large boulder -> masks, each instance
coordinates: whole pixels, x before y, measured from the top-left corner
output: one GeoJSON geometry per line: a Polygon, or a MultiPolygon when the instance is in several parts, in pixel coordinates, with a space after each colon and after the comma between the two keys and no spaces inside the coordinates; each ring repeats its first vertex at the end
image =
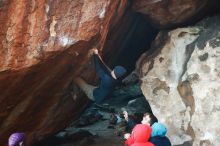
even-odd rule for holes
{"type": "Polygon", "coordinates": [[[117,1],[113,0],[98,1],[94,0],[57,1],[37,0],[33,1],[1,0],[0,5],[0,92],[0,145],[6,145],[8,136],[15,131],[21,131],[27,134],[28,146],[34,141],[39,140],[56,132],[68,125],[73,120],[77,118],[82,110],[87,104],[86,98],[79,99],[80,96],[76,91],[71,83],[72,77],[81,74],[92,83],[94,74],[85,70],[88,69],[83,66],[88,60],[87,54],[89,49],[96,45],[101,51],[102,49],[110,26],[114,25],[120,18],[123,14],[128,2],[124,0],[117,1]]]}
{"type": "Polygon", "coordinates": [[[220,126],[219,122],[220,118],[220,49],[220,17],[214,17],[205,19],[195,26],[191,27],[176,29],[169,32],[160,32],[152,46],[154,53],[146,53],[141,62],[140,69],[141,88],[152,108],[153,113],[158,117],[159,121],[164,122],[168,128],[168,135],[170,138],[173,145],[178,145],[186,143],[196,146],[216,146],[220,145],[220,141],[219,136],[220,126]]]}
{"type": "Polygon", "coordinates": [[[181,25],[190,23],[195,22],[202,18],[209,13],[214,11],[217,9],[219,10],[217,2],[219,1],[215,0],[134,0],[133,3],[133,9],[138,12],[142,13],[146,18],[151,20],[154,25],[160,28],[166,28],[175,27],[181,24],[181,25]]]}

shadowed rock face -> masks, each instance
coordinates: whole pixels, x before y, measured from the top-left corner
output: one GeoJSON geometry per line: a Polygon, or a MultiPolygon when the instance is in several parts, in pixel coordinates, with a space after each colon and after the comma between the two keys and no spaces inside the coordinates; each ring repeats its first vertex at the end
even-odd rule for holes
{"type": "Polygon", "coordinates": [[[217,1],[213,0],[134,0],[133,5],[133,9],[138,12],[139,12],[145,15],[147,19],[150,19],[153,23],[156,26],[160,28],[168,28],[175,27],[181,24],[185,24],[191,22],[195,22],[205,16],[208,12],[212,11],[216,8],[217,1]],[[216,3],[215,5],[212,4],[216,3]]]}
{"type": "Polygon", "coordinates": [[[91,78],[94,74],[92,71],[88,72],[82,65],[88,61],[87,54],[88,50],[97,45],[99,49],[102,49],[110,24],[114,24],[122,15],[126,6],[126,0],[117,1],[113,0],[100,1],[90,0],[53,1],[49,0],[21,1],[14,0],[10,1],[4,0],[0,2],[0,96],[0,145],[6,145],[7,139],[12,132],[21,131],[27,133],[28,145],[35,141],[43,138],[63,128],[73,120],[77,118],[82,110],[86,105],[88,101],[80,95],[70,82],[75,75],[81,74],[87,78],[91,78]]]}

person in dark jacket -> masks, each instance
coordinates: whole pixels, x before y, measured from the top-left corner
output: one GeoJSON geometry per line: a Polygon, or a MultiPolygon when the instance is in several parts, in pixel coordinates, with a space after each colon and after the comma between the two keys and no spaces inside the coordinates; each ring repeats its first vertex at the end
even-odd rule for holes
{"type": "Polygon", "coordinates": [[[144,112],[143,118],[141,122],[143,124],[147,124],[151,126],[156,122],[158,122],[158,120],[156,116],[152,113],[150,113],[146,112],[145,114],[144,112]]]}
{"type": "Polygon", "coordinates": [[[124,118],[127,123],[127,129],[131,129],[132,130],[136,124],[143,123],[141,124],[146,124],[151,126],[156,122],[158,122],[158,120],[153,113],[147,113],[149,112],[143,113],[134,113],[133,116],[129,116],[127,111],[125,109],[123,112],[124,118]],[[142,119],[140,118],[141,116],[142,118],[142,119]]]}
{"type": "Polygon", "coordinates": [[[165,127],[166,126],[161,123],[156,122],[156,123],[153,124],[151,128],[152,128],[152,131],[150,141],[152,143],[156,146],[171,146],[171,143],[169,139],[168,138],[167,136],[166,138],[167,128],[165,127]]]}
{"type": "Polygon", "coordinates": [[[121,81],[125,75],[126,74],[126,70],[124,67],[120,66],[115,66],[113,70],[110,69],[103,61],[101,57],[98,53],[98,51],[95,47],[95,49],[92,49],[92,56],[94,60],[96,72],[100,79],[100,82],[98,86],[94,86],[86,83],[82,78],[78,77],[74,79],[75,83],[82,89],[90,100],[94,101],[99,104],[100,103],[108,96],[113,92],[115,87],[121,83],[121,81]]]}
{"type": "Polygon", "coordinates": [[[143,117],[143,113],[134,113],[131,115],[129,115],[127,111],[124,109],[123,110],[123,114],[124,118],[127,123],[126,130],[131,132],[131,131],[135,126],[137,124],[141,123],[143,117]]]}

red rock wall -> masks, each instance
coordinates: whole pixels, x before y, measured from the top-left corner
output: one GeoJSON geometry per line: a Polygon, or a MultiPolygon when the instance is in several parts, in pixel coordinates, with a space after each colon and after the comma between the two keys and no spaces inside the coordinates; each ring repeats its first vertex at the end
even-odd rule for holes
{"type": "Polygon", "coordinates": [[[122,15],[126,6],[126,1],[104,0],[106,1],[86,0],[63,1],[55,0],[37,0],[33,1],[27,0],[4,0],[0,2],[0,96],[0,145],[6,145],[8,136],[13,132],[18,131],[22,131],[27,133],[28,145],[35,141],[52,134],[63,128],[76,118],[77,118],[87,102],[86,98],[81,96],[79,101],[79,96],[76,90],[72,89],[71,80],[75,75],[82,74],[88,78],[95,75],[85,70],[82,66],[89,60],[86,56],[89,49],[96,45],[101,51],[110,26],[117,22],[122,15]],[[75,93],[77,97],[75,100],[75,93]]]}
{"type": "Polygon", "coordinates": [[[210,11],[215,11],[214,9],[220,9],[218,8],[217,8],[218,2],[217,0],[181,0],[183,1],[175,0],[134,0],[133,3],[133,9],[136,11],[141,13],[145,15],[148,20],[152,21],[153,24],[159,28],[170,28],[177,27],[184,24],[195,22],[204,17],[206,14],[212,12],[210,11]]]}

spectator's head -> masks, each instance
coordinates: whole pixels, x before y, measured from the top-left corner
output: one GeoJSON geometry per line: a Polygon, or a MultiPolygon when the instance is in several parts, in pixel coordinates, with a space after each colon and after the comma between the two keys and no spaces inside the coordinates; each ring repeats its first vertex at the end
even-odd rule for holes
{"type": "Polygon", "coordinates": [[[143,119],[143,115],[145,114],[141,113],[134,113],[134,114],[133,118],[136,123],[141,123],[142,119],[143,119]]]}
{"type": "Polygon", "coordinates": [[[152,129],[149,125],[139,124],[137,124],[134,128],[132,132],[132,136],[134,141],[134,143],[146,143],[149,139],[151,135],[152,129]]]}
{"type": "Polygon", "coordinates": [[[161,123],[155,122],[152,126],[152,130],[151,137],[159,136],[164,137],[165,136],[167,132],[167,128],[165,127],[166,126],[161,123]]]}
{"type": "Polygon", "coordinates": [[[151,126],[156,122],[158,122],[158,119],[151,113],[145,113],[141,122],[143,124],[147,124],[151,126]]]}
{"type": "Polygon", "coordinates": [[[125,68],[121,66],[115,66],[113,70],[116,78],[119,79],[123,78],[126,73],[127,72],[125,68]]]}
{"type": "Polygon", "coordinates": [[[10,146],[24,146],[25,136],[25,134],[23,133],[14,133],[9,137],[8,144],[10,146]]]}

